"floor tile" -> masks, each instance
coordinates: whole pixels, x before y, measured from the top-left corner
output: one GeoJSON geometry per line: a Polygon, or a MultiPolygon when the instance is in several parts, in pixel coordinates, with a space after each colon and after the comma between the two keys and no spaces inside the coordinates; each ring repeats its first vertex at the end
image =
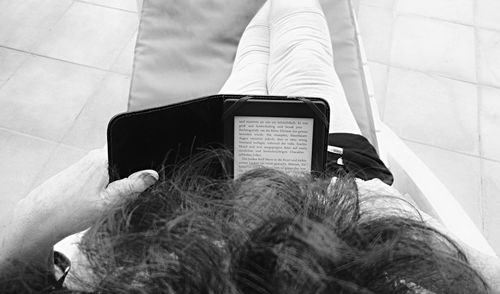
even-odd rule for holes
{"type": "Polygon", "coordinates": [[[81,2],[96,4],[106,6],[108,7],[121,9],[130,11],[135,12],[137,12],[137,4],[136,0],[81,0],[81,2]]]}
{"type": "Polygon", "coordinates": [[[478,79],[480,83],[493,86],[500,87],[500,32],[479,29],[478,32],[478,79]]]}
{"type": "Polygon", "coordinates": [[[39,54],[80,64],[87,65],[104,69],[109,69],[127,43],[133,35],[137,28],[138,19],[136,14],[124,11],[79,2],[75,2],[61,20],[53,29],[51,33],[34,51],[39,54]]]}
{"type": "Polygon", "coordinates": [[[32,49],[35,44],[46,36],[54,25],[62,16],[72,4],[73,0],[24,0],[20,1],[14,0],[4,0],[0,2],[0,45],[28,51],[32,49]]]}
{"type": "Polygon", "coordinates": [[[485,87],[481,87],[480,90],[480,119],[481,153],[482,157],[483,157],[500,161],[500,89],[485,87]]]}
{"type": "Polygon", "coordinates": [[[426,144],[479,156],[478,102],[476,86],[468,83],[406,70],[391,68],[389,74],[387,97],[384,117],[384,121],[401,137],[426,144]]]}
{"type": "Polygon", "coordinates": [[[486,160],[483,160],[483,171],[482,175],[483,179],[483,202],[484,224],[484,229],[486,237],[495,250],[498,256],[500,256],[500,213],[499,215],[500,207],[500,163],[486,160]]]}
{"type": "Polygon", "coordinates": [[[389,9],[392,9],[395,2],[395,0],[361,0],[360,3],[362,5],[368,6],[372,6],[389,9]]]}
{"type": "Polygon", "coordinates": [[[51,177],[55,175],[61,171],[75,163],[80,159],[87,154],[87,151],[80,149],[60,144],[54,148],[49,157],[46,163],[42,166],[40,171],[35,178],[35,179],[31,186],[31,190],[35,188],[51,177]]]}
{"type": "Polygon", "coordinates": [[[65,62],[35,56],[29,58],[10,80],[0,89],[0,126],[54,141],[58,141],[64,133],[68,130],[87,100],[95,90],[104,76],[104,72],[65,62]]]}
{"type": "Polygon", "coordinates": [[[14,50],[9,49],[0,47],[0,87],[8,80],[30,55],[28,54],[14,50]]]}
{"type": "Polygon", "coordinates": [[[375,97],[380,114],[381,118],[383,119],[384,112],[386,99],[386,95],[388,75],[388,66],[386,65],[374,62],[368,62],[369,68],[373,83],[375,97]]]}
{"type": "Polygon", "coordinates": [[[480,158],[469,156],[421,144],[405,141],[410,148],[431,170],[441,181],[456,198],[477,226],[482,230],[481,198],[480,158]]]}
{"type": "Polygon", "coordinates": [[[500,1],[496,0],[477,0],[476,19],[476,25],[480,27],[488,28],[493,29],[500,30],[500,1]]]}
{"type": "Polygon", "coordinates": [[[5,217],[6,217],[19,199],[23,198],[30,190],[31,185],[39,172],[56,146],[56,144],[51,142],[9,131],[4,129],[0,129],[0,225],[5,217]]]}
{"type": "Polygon", "coordinates": [[[392,10],[377,7],[360,5],[359,12],[359,25],[368,60],[375,61],[387,64],[389,63],[392,36],[392,32],[394,20],[392,10]]]}
{"type": "Polygon", "coordinates": [[[411,0],[399,0],[396,6],[396,11],[399,13],[407,13],[436,18],[448,21],[456,22],[470,25],[474,25],[474,0],[417,0],[419,1],[411,0]]]}
{"type": "Polygon", "coordinates": [[[122,51],[117,59],[114,63],[111,68],[112,71],[128,75],[132,74],[134,56],[134,52],[136,43],[137,33],[129,40],[129,41],[125,47],[122,51]]]}
{"type": "Polygon", "coordinates": [[[476,82],[476,69],[474,29],[472,27],[419,17],[407,16],[398,16],[395,24],[393,42],[391,53],[391,65],[440,74],[449,77],[465,81],[476,82]]]}
{"type": "Polygon", "coordinates": [[[92,95],[88,102],[74,124],[64,138],[63,143],[80,148],[88,150],[96,148],[101,148],[106,142],[107,126],[111,118],[118,113],[125,112],[127,108],[130,80],[130,78],[119,74],[109,73],[99,87],[99,91],[92,95]]]}

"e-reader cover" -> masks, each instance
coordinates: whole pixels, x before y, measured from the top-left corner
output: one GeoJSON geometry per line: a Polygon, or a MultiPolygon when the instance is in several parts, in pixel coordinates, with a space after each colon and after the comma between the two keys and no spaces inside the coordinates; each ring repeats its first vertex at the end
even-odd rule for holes
{"type": "Polygon", "coordinates": [[[255,117],[275,119],[286,118],[285,124],[292,118],[306,119],[309,123],[313,120],[311,171],[316,172],[323,172],[325,167],[328,133],[329,109],[327,102],[320,98],[294,98],[279,96],[216,95],[191,100],[156,108],[119,114],[112,118],[108,126],[107,136],[108,146],[108,156],[111,180],[127,177],[134,172],[145,169],[159,170],[164,166],[174,164],[204,149],[225,147],[234,150],[234,119],[251,116],[255,117]]]}

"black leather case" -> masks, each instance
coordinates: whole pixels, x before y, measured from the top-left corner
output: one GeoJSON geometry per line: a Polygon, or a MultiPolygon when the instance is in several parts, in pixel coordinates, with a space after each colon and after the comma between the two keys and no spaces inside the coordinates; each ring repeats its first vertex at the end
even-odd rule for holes
{"type": "MultiPolygon", "coordinates": [[[[107,130],[108,154],[111,180],[124,178],[137,171],[144,169],[153,169],[158,170],[164,165],[173,164],[204,148],[210,148],[231,147],[224,144],[224,101],[228,99],[238,99],[249,96],[243,95],[214,95],[165,106],[133,112],[129,112],[117,115],[111,119],[107,130]]],[[[321,101],[327,107],[321,110],[326,116],[326,126],[323,118],[317,121],[321,124],[322,139],[316,142],[314,147],[321,155],[315,162],[315,171],[322,171],[326,158],[329,110],[328,105],[322,98],[306,98],[312,101],[321,101]]],[[[278,96],[251,96],[251,99],[278,100],[282,101],[290,98],[278,96]]]]}

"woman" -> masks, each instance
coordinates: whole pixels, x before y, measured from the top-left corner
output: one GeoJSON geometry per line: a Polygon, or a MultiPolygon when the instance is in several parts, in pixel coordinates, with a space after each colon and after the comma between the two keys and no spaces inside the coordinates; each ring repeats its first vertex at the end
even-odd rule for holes
{"type": "Polygon", "coordinates": [[[141,171],[117,182],[109,183],[105,149],[94,151],[73,166],[57,175],[33,191],[17,205],[11,223],[1,232],[0,273],[5,291],[35,290],[57,288],[53,275],[52,246],[62,238],[92,226],[82,241],[81,248],[87,264],[77,269],[78,274],[72,285],[92,292],[236,293],[387,293],[487,293],[496,287],[494,277],[500,277],[493,267],[475,269],[471,264],[483,266],[497,262],[482,263],[481,257],[462,249],[433,225],[423,221],[416,210],[403,202],[402,197],[385,184],[391,182],[390,174],[378,158],[372,146],[361,136],[332,63],[333,57],[327,25],[318,0],[270,0],[261,9],[242,35],[232,73],[220,93],[324,97],[337,110],[330,123],[332,144],[346,149],[345,164],[350,173],[359,179],[339,176],[331,180],[293,178],[274,170],[258,169],[246,173],[236,180],[211,178],[207,166],[226,163],[227,153],[213,151],[193,159],[160,177],[155,170],[141,171]],[[356,155],[347,158],[348,150],[356,155]]]}

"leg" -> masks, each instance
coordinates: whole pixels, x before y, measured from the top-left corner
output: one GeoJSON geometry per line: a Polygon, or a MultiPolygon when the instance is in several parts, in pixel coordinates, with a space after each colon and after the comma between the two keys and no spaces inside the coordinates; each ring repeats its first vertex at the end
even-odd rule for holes
{"type": "Polygon", "coordinates": [[[244,94],[267,95],[267,70],[269,58],[269,29],[268,22],[269,4],[267,1],[248,25],[240,40],[237,51],[231,75],[230,76],[220,91],[221,94],[244,94]]]}
{"type": "Polygon", "coordinates": [[[343,88],[333,66],[333,54],[328,26],[321,7],[318,0],[270,0],[271,4],[269,17],[270,33],[270,55],[268,71],[268,93],[274,95],[303,96],[314,96],[326,99],[330,105],[332,111],[330,121],[330,133],[341,132],[360,134],[360,130],[349,107],[343,88]]]}

